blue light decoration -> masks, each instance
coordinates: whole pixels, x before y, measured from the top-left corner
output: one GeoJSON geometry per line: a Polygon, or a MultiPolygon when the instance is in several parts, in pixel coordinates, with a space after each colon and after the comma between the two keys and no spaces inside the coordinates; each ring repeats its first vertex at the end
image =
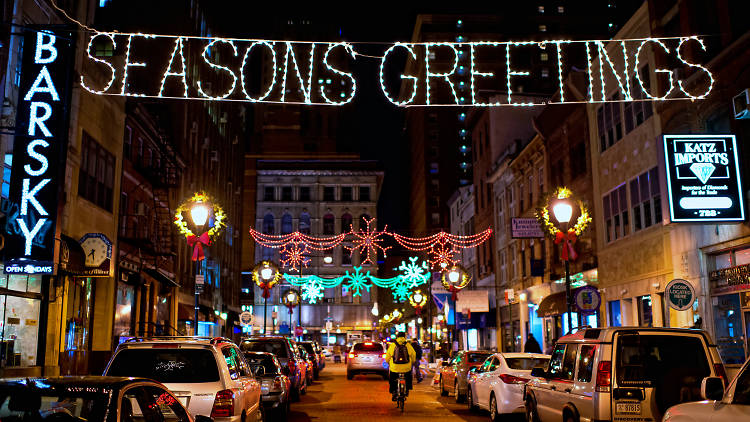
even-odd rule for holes
{"type": "Polygon", "coordinates": [[[413,288],[427,283],[430,279],[429,265],[426,261],[418,262],[418,257],[411,257],[406,261],[402,261],[399,267],[394,269],[402,273],[391,278],[381,278],[370,275],[370,271],[363,272],[360,266],[353,267],[353,271],[347,271],[343,276],[332,278],[325,278],[314,275],[298,276],[284,273],[284,278],[291,284],[301,288],[301,298],[311,304],[317,303],[323,296],[323,289],[344,285],[355,296],[362,296],[363,291],[369,291],[373,285],[391,290],[395,299],[399,301],[406,301],[413,288]]]}

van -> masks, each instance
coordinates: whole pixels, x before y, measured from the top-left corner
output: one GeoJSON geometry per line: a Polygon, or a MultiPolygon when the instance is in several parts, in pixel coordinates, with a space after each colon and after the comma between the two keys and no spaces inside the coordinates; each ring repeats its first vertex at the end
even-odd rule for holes
{"type": "Polygon", "coordinates": [[[560,338],[555,345],[547,368],[533,368],[531,381],[527,384],[524,395],[527,419],[536,422],[618,421],[622,422],[659,421],[669,407],[679,403],[701,400],[701,383],[705,377],[721,377],[726,386],[726,374],[716,346],[705,331],[692,329],[623,327],[584,329],[560,338]]]}

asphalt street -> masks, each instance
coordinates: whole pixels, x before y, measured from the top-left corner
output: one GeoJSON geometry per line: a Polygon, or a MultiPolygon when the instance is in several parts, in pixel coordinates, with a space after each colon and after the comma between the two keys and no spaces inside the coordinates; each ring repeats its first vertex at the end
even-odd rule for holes
{"type": "Polygon", "coordinates": [[[414,383],[415,388],[408,397],[403,415],[395,406],[388,391],[388,383],[378,376],[372,375],[360,375],[351,380],[346,379],[345,364],[334,364],[329,362],[318,380],[308,388],[308,392],[301,400],[291,405],[290,421],[296,422],[311,421],[341,422],[388,421],[398,420],[411,421],[437,420],[441,421],[488,421],[489,415],[485,412],[471,413],[465,404],[457,404],[454,397],[441,397],[436,387],[430,385],[431,378],[427,378],[420,384],[414,383]]]}

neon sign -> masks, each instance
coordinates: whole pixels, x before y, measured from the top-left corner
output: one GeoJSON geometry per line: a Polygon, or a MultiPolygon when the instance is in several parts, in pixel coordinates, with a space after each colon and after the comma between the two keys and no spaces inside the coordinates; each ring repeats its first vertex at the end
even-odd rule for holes
{"type": "Polygon", "coordinates": [[[81,76],[81,86],[93,94],[159,98],[196,99],[210,101],[237,101],[259,103],[341,106],[351,102],[357,93],[357,78],[351,70],[357,60],[378,58],[380,86],[384,98],[396,106],[537,106],[548,102],[525,102],[518,98],[518,86],[533,75],[518,62],[518,57],[544,53],[551,57],[550,77],[556,77],[561,92],[549,104],[575,103],[564,84],[566,55],[579,53],[587,56],[588,93],[584,103],[609,102],[604,93],[617,88],[623,101],[633,101],[632,90],[640,88],[645,100],[703,99],[710,93],[714,84],[713,76],[707,68],[684,55],[687,48],[705,51],[703,40],[697,36],[616,40],[574,40],[395,43],[386,47],[381,57],[360,54],[354,44],[345,42],[314,42],[181,36],[132,33],[111,33],[97,32],[91,34],[87,48],[88,66],[96,66],[106,75],[104,84],[81,76]],[[658,92],[641,73],[648,52],[669,56],[692,70],[702,82],[690,88],[669,69],[656,67],[652,70],[654,77],[668,81],[665,92],[658,92]],[[414,66],[398,75],[404,87],[400,96],[397,86],[388,86],[387,75],[394,72],[399,55],[405,55],[414,66]],[[124,45],[125,58],[100,58],[93,54],[95,42],[114,49],[124,45]],[[480,89],[505,93],[491,103],[477,96],[480,89]],[[484,61],[505,64],[500,75],[489,71],[484,61]],[[147,62],[142,58],[147,52],[155,52],[147,62]],[[148,79],[151,74],[160,76],[158,83],[156,78],[148,79]],[[192,57],[197,63],[188,62],[192,57]]]}
{"type": "Polygon", "coordinates": [[[736,139],[734,135],[663,135],[671,222],[699,222],[744,221],[743,191],[741,185],[736,139]]]}
{"type": "Polygon", "coordinates": [[[27,27],[24,31],[24,45],[30,46],[23,51],[22,70],[13,154],[13,160],[8,203],[12,204],[6,222],[5,273],[53,273],[53,264],[55,223],[58,207],[58,182],[61,172],[65,167],[68,113],[69,84],[68,73],[71,65],[73,35],[69,32],[41,27],[27,27]]]}

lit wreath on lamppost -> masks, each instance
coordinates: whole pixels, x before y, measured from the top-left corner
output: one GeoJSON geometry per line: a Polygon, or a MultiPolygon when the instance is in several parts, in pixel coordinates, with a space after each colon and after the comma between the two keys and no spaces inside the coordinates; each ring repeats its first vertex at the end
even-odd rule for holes
{"type": "MultiPolygon", "coordinates": [[[[445,269],[441,278],[442,285],[451,293],[451,298],[454,304],[453,308],[454,316],[454,321],[453,340],[455,341],[458,332],[457,309],[456,310],[457,296],[458,292],[468,286],[471,278],[465,269],[460,264],[453,264],[453,265],[445,269]]],[[[448,322],[447,319],[448,315],[446,315],[446,326],[448,322]]]]}
{"type": "Polygon", "coordinates": [[[421,309],[426,305],[428,301],[428,297],[419,290],[414,290],[411,294],[408,299],[411,306],[415,308],[415,313],[418,319],[416,336],[418,340],[420,337],[420,328],[422,321],[421,316],[421,309]]]}
{"type": "Polygon", "coordinates": [[[294,308],[300,303],[300,295],[298,291],[294,289],[288,289],[283,293],[282,298],[282,303],[288,308],[289,318],[289,322],[290,332],[292,329],[292,317],[294,308]]]}
{"type": "Polygon", "coordinates": [[[561,253],[561,258],[564,262],[565,270],[565,283],[569,330],[572,330],[572,305],[569,261],[578,258],[574,246],[576,240],[587,228],[592,220],[588,210],[582,200],[574,198],[572,193],[567,187],[558,187],[552,194],[547,197],[543,208],[537,210],[537,218],[547,234],[554,239],[555,244],[562,244],[561,253]],[[556,223],[551,220],[550,215],[551,213],[556,223]],[[574,219],[575,225],[569,226],[574,219]]]}
{"type": "Polygon", "coordinates": [[[262,296],[264,299],[264,320],[263,333],[266,334],[267,320],[267,301],[270,296],[270,290],[282,279],[282,273],[276,264],[270,261],[261,261],[252,269],[252,280],[262,291],[262,296]]]}
{"type": "Polygon", "coordinates": [[[194,334],[198,335],[199,296],[203,287],[197,281],[200,274],[200,263],[205,257],[203,248],[209,246],[212,240],[218,236],[225,225],[226,214],[223,209],[204,192],[197,192],[189,199],[177,207],[174,219],[174,223],[178,228],[181,234],[185,237],[189,247],[193,247],[191,260],[196,262],[195,304],[194,325],[194,334]]]}

